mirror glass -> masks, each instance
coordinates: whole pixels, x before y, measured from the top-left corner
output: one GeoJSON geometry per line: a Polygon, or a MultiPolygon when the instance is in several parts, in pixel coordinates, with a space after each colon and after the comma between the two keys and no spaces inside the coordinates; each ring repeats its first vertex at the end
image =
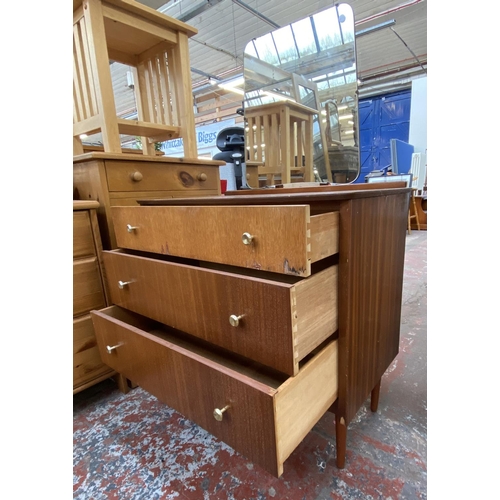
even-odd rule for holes
{"type": "Polygon", "coordinates": [[[357,74],[354,17],[352,9],[348,4],[339,4],[250,41],[245,47],[244,62],[245,93],[243,102],[245,121],[245,144],[247,152],[247,165],[258,165],[260,178],[266,178],[266,184],[282,183],[298,181],[324,181],[336,183],[347,183],[355,181],[359,173],[357,74]],[[290,174],[283,174],[282,162],[290,164],[290,174]]]}

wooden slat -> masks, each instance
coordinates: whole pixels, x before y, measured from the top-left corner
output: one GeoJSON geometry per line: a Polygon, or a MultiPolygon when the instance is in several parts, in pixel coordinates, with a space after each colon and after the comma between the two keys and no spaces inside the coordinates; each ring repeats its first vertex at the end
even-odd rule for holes
{"type": "Polygon", "coordinates": [[[179,124],[181,127],[181,136],[183,140],[184,157],[197,157],[197,146],[193,106],[192,87],[191,72],[189,63],[190,59],[189,55],[188,38],[183,32],[178,34],[179,41],[177,46],[172,50],[173,62],[173,71],[170,72],[174,81],[176,102],[178,108],[179,118],[179,124]]]}
{"type": "Polygon", "coordinates": [[[287,183],[291,180],[289,167],[292,166],[290,155],[290,149],[291,145],[290,140],[290,136],[288,132],[288,127],[284,124],[288,124],[290,120],[289,108],[286,106],[281,108],[280,119],[280,147],[281,157],[280,161],[281,171],[281,183],[287,183]]]}
{"type": "Polygon", "coordinates": [[[98,114],[87,119],[73,124],[73,136],[80,136],[81,134],[85,134],[90,135],[99,132],[101,129],[102,120],[98,114]]]}
{"type": "Polygon", "coordinates": [[[86,22],[85,23],[85,18],[82,18],[80,22],[81,33],[82,41],[82,50],[83,58],[85,66],[85,74],[87,82],[88,92],[90,104],[90,113],[92,116],[98,114],[98,110],[96,97],[95,92],[95,86],[94,77],[92,73],[90,50],[88,42],[86,22]]]}
{"type": "Polygon", "coordinates": [[[136,55],[130,54],[108,46],[108,55],[110,60],[119,62],[126,65],[134,67],[139,63],[139,59],[136,55]]]}
{"type": "Polygon", "coordinates": [[[174,60],[174,51],[170,48],[166,50],[167,58],[166,63],[167,61],[168,82],[170,91],[172,96],[171,101],[172,125],[180,125],[180,121],[179,108],[177,102],[177,95],[178,91],[175,80],[173,76],[173,72],[175,71],[174,60]]]}
{"type": "Polygon", "coordinates": [[[153,77],[154,103],[154,107],[156,111],[155,118],[155,122],[161,124],[165,124],[163,113],[163,105],[161,93],[161,87],[159,71],[159,64],[158,57],[156,56],[151,59],[152,77],[153,77]]]}
{"type": "Polygon", "coordinates": [[[84,58],[81,33],[79,25],[75,25],[73,29],[75,49],[78,73],[83,106],[84,108],[84,118],[90,118],[93,114],[90,101],[90,89],[86,70],[87,70],[84,58]]]}
{"type": "Polygon", "coordinates": [[[169,78],[167,66],[166,61],[167,54],[165,52],[161,52],[159,56],[159,65],[160,87],[162,96],[163,106],[163,113],[164,123],[167,125],[174,125],[172,118],[172,111],[170,101],[171,100],[169,78]]]}
{"type": "Polygon", "coordinates": [[[120,133],[126,135],[144,136],[155,141],[162,141],[180,137],[180,127],[173,126],[154,123],[142,122],[137,120],[121,119],[117,119],[117,121],[120,133]]]}
{"type": "Polygon", "coordinates": [[[73,91],[74,103],[77,112],[78,120],[83,120],[86,118],[85,114],[85,110],[82,95],[82,91],[80,79],[80,76],[78,72],[78,64],[76,56],[76,46],[74,43],[73,71],[73,91]]]}

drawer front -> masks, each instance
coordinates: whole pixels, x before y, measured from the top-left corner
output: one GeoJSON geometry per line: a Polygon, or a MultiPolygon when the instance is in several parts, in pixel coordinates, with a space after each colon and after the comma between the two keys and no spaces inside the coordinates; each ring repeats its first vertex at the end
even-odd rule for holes
{"type": "Polygon", "coordinates": [[[107,374],[114,373],[112,369],[103,363],[98,347],[92,322],[90,315],[73,320],[73,387],[75,389],[95,379],[101,378],[107,374]]]}
{"type": "Polygon", "coordinates": [[[96,254],[95,247],[90,218],[88,211],[73,211],[73,258],[76,258],[94,255],[96,254]]]}
{"type": "Polygon", "coordinates": [[[298,362],[337,329],[337,271],[336,266],[303,280],[288,278],[289,283],[285,283],[185,265],[111,251],[102,254],[111,295],[111,302],[175,328],[186,332],[289,375],[295,375],[298,371],[298,362]]]}
{"type": "Polygon", "coordinates": [[[97,258],[92,258],[77,260],[73,262],[73,315],[76,316],[86,313],[93,309],[98,309],[106,306],[104,292],[98,265],[97,258]]]}
{"type": "Polygon", "coordinates": [[[91,313],[101,355],[111,367],[214,435],[274,475],[279,476],[283,470],[283,463],[337,397],[337,342],[331,342],[303,367],[296,377],[278,379],[258,372],[172,335],[166,331],[158,332],[159,325],[146,318],[137,315],[115,306],[91,313]],[[224,410],[221,419],[214,418],[214,410],[224,410]]]}
{"type": "Polygon", "coordinates": [[[300,276],[309,276],[311,272],[311,263],[338,252],[338,213],[334,212],[311,217],[308,204],[288,206],[172,206],[111,207],[117,243],[119,247],[190,258],[260,270],[300,276]]]}
{"type": "Polygon", "coordinates": [[[104,315],[103,311],[92,314],[101,355],[111,367],[165,403],[268,470],[277,472],[272,389],[247,377],[223,368],[213,361],[160,338],[156,338],[146,332],[144,325],[132,326],[133,320],[125,317],[126,322],[104,315]],[[214,409],[222,409],[227,405],[231,406],[223,414],[222,422],[213,417],[214,409]],[[107,347],[118,346],[108,354],[107,347]]]}
{"type": "Polygon", "coordinates": [[[182,191],[189,195],[189,191],[204,190],[220,190],[218,167],[208,167],[203,165],[173,164],[150,163],[129,161],[125,162],[107,160],[105,164],[108,187],[109,192],[120,191],[128,191],[132,192],[165,190],[170,191],[182,191]]]}

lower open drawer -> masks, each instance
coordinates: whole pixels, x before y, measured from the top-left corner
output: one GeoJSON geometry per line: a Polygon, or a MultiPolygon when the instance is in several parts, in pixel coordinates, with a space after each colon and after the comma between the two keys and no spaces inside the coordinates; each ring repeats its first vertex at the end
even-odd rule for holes
{"type": "Polygon", "coordinates": [[[117,306],[91,312],[101,357],[105,363],[162,401],[202,427],[266,470],[278,477],[282,474],[284,462],[335,400],[337,396],[337,340],[332,340],[324,344],[307,358],[296,376],[288,378],[254,363],[211,349],[161,324],[117,306]]]}

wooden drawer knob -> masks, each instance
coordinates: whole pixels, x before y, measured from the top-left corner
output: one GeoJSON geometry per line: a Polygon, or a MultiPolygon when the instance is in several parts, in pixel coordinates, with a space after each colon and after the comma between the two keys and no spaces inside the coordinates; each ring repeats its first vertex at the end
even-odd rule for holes
{"type": "Polygon", "coordinates": [[[207,179],[207,174],[205,173],[201,173],[197,175],[197,179],[200,181],[206,181],[207,179]]]}
{"type": "Polygon", "coordinates": [[[229,323],[230,321],[231,326],[236,327],[240,326],[239,325],[240,320],[245,316],[243,315],[238,315],[240,316],[235,315],[231,315],[229,318],[229,323]]]}
{"type": "Polygon", "coordinates": [[[214,418],[218,421],[222,421],[223,419],[223,415],[226,410],[230,408],[230,405],[226,405],[224,408],[220,409],[216,408],[215,410],[214,408],[213,414],[214,418]]]}
{"type": "Polygon", "coordinates": [[[138,182],[142,180],[143,179],[143,175],[141,172],[137,171],[133,173],[130,176],[133,181],[138,182]]]}

